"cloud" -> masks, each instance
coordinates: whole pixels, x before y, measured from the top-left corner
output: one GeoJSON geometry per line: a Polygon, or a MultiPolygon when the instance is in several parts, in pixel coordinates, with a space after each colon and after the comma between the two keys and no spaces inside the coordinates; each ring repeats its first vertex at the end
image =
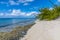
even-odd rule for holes
{"type": "Polygon", "coordinates": [[[11,14],[9,15],[17,15],[21,13],[20,10],[12,10],[11,14]]]}
{"type": "Polygon", "coordinates": [[[57,1],[60,2],[60,0],[57,1]]]}
{"type": "Polygon", "coordinates": [[[18,16],[29,16],[36,15],[38,13],[36,11],[28,12],[23,12],[20,10],[12,10],[11,14],[9,15],[18,16]]]}
{"type": "Polygon", "coordinates": [[[7,2],[2,2],[4,1],[0,2],[0,4],[2,4],[13,5],[21,5],[19,4],[23,3],[23,5],[28,5],[29,2],[33,2],[35,0],[21,0],[13,1],[15,0],[10,0],[7,2]]]}
{"type": "Polygon", "coordinates": [[[39,13],[35,11],[31,11],[33,12],[29,12],[29,13],[25,15],[28,16],[35,16],[39,13]]]}
{"type": "Polygon", "coordinates": [[[25,0],[29,2],[35,1],[33,0],[25,0]]]}
{"type": "Polygon", "coordinates": [[[20,0],[17,2],[22,3],[23,3],[24,6],[29,5],[29,2],[33,2],[35,0],[20,0]]]}
{"type": "Polygon", "coordinates": [[[19,5],[19,3],[12,0],[9,0],[9,4],[12,5],[19,5]]]}
{"type": "Polygon", "coordinates": [[[29,2],[33,2],[35,0],[19,0],[18,2],[24,3],[29,2]]]}
{"type": "Polygon", "coordinates": [[[9,12],[10,11],[9,15],[8,13],[4,14],[7,16],[20,16],[21,12],[22,14],[21,10],[17,10],[15,9],[11,10],[10,8],[9,12]]]}
{"type": "Polygon", "coordinates": [[[8,16],[6,17],[12,16],[16,17],[17,16],[23,16],[21,17],[25,16],[24,17],[32,16],[36,16],[38,12],[34,11],[28,12],[22,12],[22,11],[18,9],[19,10],[14,9],[12,10],[8,10],[11,12],[9,13],[0,13],[0,16],[8,16]]]}
{"type": "Polygon", "coordinates": [[[4,16],[4,14],[2,13],[0,13],[0,16],[4,16]]]}
{"type": "Polygon", "coordinates": [[[49,10],[52,10],[54,8],[50,7],[49,10]]]}

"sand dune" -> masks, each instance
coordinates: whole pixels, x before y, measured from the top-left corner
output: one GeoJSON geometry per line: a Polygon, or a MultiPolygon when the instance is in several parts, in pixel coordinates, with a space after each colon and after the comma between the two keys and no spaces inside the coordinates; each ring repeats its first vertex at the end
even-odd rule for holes
{"type": "Polygon", "coordinates": [[[32,28],[28,30],[27,35],[26,35],[20,40],[60,40],[60,21],[36,21],[36,24],[32,26],[32,28]]]}

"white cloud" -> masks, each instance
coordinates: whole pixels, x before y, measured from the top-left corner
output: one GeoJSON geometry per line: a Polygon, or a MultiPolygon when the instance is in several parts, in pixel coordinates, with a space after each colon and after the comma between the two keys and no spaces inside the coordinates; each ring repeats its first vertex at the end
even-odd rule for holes
{"type": "Polygon", "coordinates": [[[37,12],[34,11],[26,13],[27,12],[23,12],[20,10],[13,10],[10,15],[19,16],[30,16],[38,14],[37,13],[37,12]]]}
{"type": "Polygon", "coordinates": [[[35,0],[26,0],[27,2],[31,2],[35,0]]]}
{"type": "Polygon", "coordinates": [[[17,2],[24,3],[29,2],[33,2],[35,0],[20,0],[17,2]]]}
{"type": "Polygon", "coordinates": [[[26,13],[27,12],[23,12],[20,10],[12,10],[11,15],[21,16],[19,15],[23,16],[27,16],[36,15],[37,13],[38,12],[34,11],[26,13]]]}
{"type": "Polygon", "coordinates": [[[50,10],[54,9],[52,8],[52,7],[48,9],[50,10]]]}
{"type": "Polygon", "coordinates": [[[29,5],[29,2],[33,2],[35,0],[20,0],[17,2],[21,3],[25,3],[22,5],[29,5]]]}
{"type": "Polygon", "coordinates": [[[12,5],[19,5],[19,3],[12,0],[9,0],[9,4],[12,5]]]}
{"type": "Polygon", "coordinates": [[[60,0],[57,1],[60,2],[60,0]]]}
{"type": "Polygon", "coordinates": [[[26,16],[36,16],[38,12],[34,11],[27,13],[26,16]]]}
{"type": "Polygon", "coordinates": [[[16,16],[20,15],[21,11],[22,10],[12,10],[11,14],[10,15],[16,16]]]}
{"type": "Polygon", "coordinates": [[[12,12],[8,13],[0,13],[0,16],[4,16],[2,15],[7,16],[34,16],[38,13],[35,11],[30,12],[26,13],[28,12],[22,12],[21,10],[17,10],[13,9],[15,10],[9,10],[12,12]]]}
{"type": "Polygon", "coordinates": [[[0,13],[0,16],[4,16],[4,14],[2,13],[0,13]]]}
{"type": "Polygon", "coordinates": [[[0,2],[0,4],[2,4],[13,5],[18,5],[22,3],[24,4],[22,5],[28,5],[29,2],[33,2],[35,0],[21,0],[13,1],[15,0],[10,0],[7,2],[2,2],[4,1],[0,2]]]}

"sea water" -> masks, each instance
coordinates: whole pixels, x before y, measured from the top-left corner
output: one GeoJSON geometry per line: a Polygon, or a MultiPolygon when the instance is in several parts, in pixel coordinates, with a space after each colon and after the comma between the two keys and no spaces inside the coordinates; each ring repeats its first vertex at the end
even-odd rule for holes
{"type": "Polygon", "coordinates": [[[34,23],[34,21],[37,19],[35,18],[0,18],[0,32],[7,32],[12,31],[13,28],[20,26],[24,26],[34,23]]]}

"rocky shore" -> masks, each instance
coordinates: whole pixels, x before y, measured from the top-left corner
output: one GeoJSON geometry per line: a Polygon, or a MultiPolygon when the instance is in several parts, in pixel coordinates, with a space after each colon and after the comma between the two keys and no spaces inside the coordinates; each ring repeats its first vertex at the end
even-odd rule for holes
{"type": "Polygon", "coordinates": [[[35,24],[29,24],[31,25],[27,25],[23,27],[20,27],[20,26],[13,29],[13,31],[9,32],[0,32],[0,40],[18,40],[24,36],[29,28],[33,25],[35,24]]]}

